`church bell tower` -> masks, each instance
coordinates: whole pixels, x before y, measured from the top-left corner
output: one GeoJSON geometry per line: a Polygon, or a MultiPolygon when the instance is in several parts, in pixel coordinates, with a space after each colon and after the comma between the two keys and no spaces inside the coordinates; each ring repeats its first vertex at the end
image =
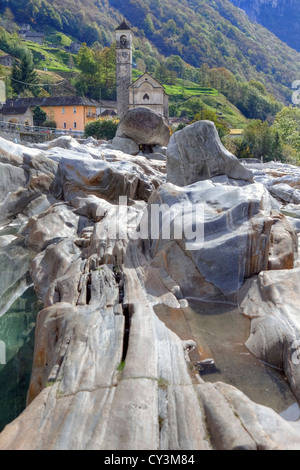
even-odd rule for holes
{"type": "Polygon", "coordinates": [[[117,107],[118,115],[121,119],[126,114],[129,109],[129,92],[128,88],[132,82],[132,31],[125,19],[117,29],[116,27],[116,63],[117,85],[117,107]]]}

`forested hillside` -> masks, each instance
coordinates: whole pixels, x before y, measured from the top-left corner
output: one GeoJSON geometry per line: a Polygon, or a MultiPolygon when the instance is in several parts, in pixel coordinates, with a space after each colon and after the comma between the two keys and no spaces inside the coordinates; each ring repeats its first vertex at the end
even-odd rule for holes
{"type": "Polygon", "coordinates": [[[300,52],[300,36],[299,32],[300,10],[300,3],[296,0],[229,0],[235,5],[243,9],[250,17],[252,19],[267,28],[275,34],[282,40],[300,52]]]}
{"type": "Polygon", "coordinates": [[[161,57],[178,56],[193,67],[200,68],[204,63],[209,67],[225,67],[241,79],[258,79],[280,99],[289,99],[291,94],[290,89],[291,83],[300,76],[300,55],[294,51],[261,26],[250,22],[244,12],[234,6],[227,0],[206,1],[202,0],[130,0],[126,1],[114,0],[66,0],[62,3],[58,0],[0,0],[1,15],[19,23],[28,22],[37,30],[50,27],[71,35],[76,39],[89,45],[97,42],[104,47],[110,45],[114,39],[114,29],[124,17],[130,22],[135,32],[135,60],[139,59],[149,70],[160,62],[161,57]]]}

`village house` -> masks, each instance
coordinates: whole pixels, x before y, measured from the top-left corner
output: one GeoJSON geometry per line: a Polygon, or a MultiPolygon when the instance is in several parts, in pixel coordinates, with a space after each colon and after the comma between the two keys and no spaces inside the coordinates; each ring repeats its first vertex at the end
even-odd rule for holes
{"type": "Polygon", "coordinates": [[[96,112],[97,115],[97,119],[106,118],[112,118],[117,116],[117,101],[105,100],[100,100],[98,104],[96,112]]]}
{"type": "Polygon", "coordinates": [[[21,39],[34,42],[41,45],[44,43],[45,36],[44,33],[40,32],[36,32],[32,31],[30,25],[22,25],[21,29],[20,29],[18,34],[21,39]]]}
{"type": "Polygon", "coordinates": [[[2,108],[1,113],[4,110],[5,115],[9,116],[9,115],[13,116],[14,122],[21,123],[21,114],[14,114],[14,110],[26,107],[32,109],[36,106],[40,106],[46,113],[49,121],[55,121],[58,129],[64,129],[68,131],[84,131],[85,126],[88,122],[95,121],[97,116],[96,111],[99,104],[98,102],[85,97],[69,96],[56,96],[58,97],[35,98],[23,98],[7,100],[6,105],[2,108]]]}
{"type": "Polygon", "coordinates": [[[14,124],[20,124],[28,126],[33,126],[33,114],[32,110],[29,106],[23,105],[16,106],[4,105],[0,110],[0,121],[5,123],[14,124]]]}
{"type": "Polygon", "coordinates": [[[12,56],[8,54],[4,54],[0,53],[0,63],[2,66],[6,66],[11,67],[13,66],[13,62],[14,60],[12,56]]]}

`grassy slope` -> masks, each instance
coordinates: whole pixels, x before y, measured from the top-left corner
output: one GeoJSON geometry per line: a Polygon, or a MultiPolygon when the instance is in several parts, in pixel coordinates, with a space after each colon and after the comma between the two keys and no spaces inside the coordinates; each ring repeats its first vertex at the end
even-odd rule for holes
{"type": "Polygon", "coordinates": [[[183,107],[189,98],[195,97],[199,97],[207,109],[215,112],[222,113],[222,116],[227,123],[233,128],[244,128],[247,122],[247,120],[243,114],[231,103],[227,100],[225,96],[221,94],[216,90],[212,88],[205,88],[198,85],[190,83],[186,86],[182,80],[178,80],[178,84],[175,86],[165,85],[164,87],[166,92],[170,98],[170,103],[174,102],[178,104],[180,103],[183,107]]]}
{"type": "MultiPolygon", "coordinates": [[[[36,68],[42,70],[46,67],[49,71],[60,72],[69,72],[70,70],[68,66],[69,57],[69,53],[57,47],[53,47],[53,45],[46,45],[48,44],[41,45],[31,42],[26,42],[27,47],[32,51],[36,68]]],[[[74,64],[75,62],[75,56],[73,56],[74,64]]]]}

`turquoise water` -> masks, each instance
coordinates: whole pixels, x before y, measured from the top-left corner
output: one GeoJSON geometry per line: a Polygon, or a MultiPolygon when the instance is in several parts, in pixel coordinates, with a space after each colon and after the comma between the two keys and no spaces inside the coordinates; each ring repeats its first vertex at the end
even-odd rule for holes
{"type": "Polygon", "coordinates": [[[35,326],[37,313],[41,308],[40,302],[37,298],[33,288],[29,288],[22,296],[18,298],[4,315],[0,317],[0,339],[2,347],[0,357],[3,363],[3,342],[5,346],[5,360],[6,364],[0,364],[0,433],[6,425],[13,420],[25,409],[26,403],[26,398],[30,380],[33,356],[35,326]]]}
{"type": "Polygon", "coordinates": [[[0,431],[23,411],[26,405],[26,398],[29,386],[33,358],[35,326],[37,313],[41,308],[41,304],[36,295],[32,286],[32,281],[28,272],[31,260],[35,254],[30,252],[24,245],[23,238],[18,235],[18,227],[8,226],[0,229],[0,353],[0,431]]]}

